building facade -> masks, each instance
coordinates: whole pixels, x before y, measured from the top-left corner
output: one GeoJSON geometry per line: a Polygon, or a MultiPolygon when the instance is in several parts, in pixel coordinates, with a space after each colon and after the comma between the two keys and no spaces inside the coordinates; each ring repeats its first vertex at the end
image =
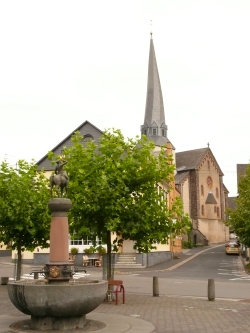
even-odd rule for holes
{"type": "Polygon", "coordinates": [[[223,221],[226,219],[225,210],[227,206],[228,191],[223,183],[223,173],[218,164],[210,148],[209,147],[199,149],[181,152],[176,153],[176,167],[177,173],[175,177],[176,185],[180,191],[185,213],[188,213],[191,219],[193,228],[191,235],[191,240],[194,244],[201,243],[218,243],[227,241],[229,238],[229,229],[225,225],[223,221]]]}

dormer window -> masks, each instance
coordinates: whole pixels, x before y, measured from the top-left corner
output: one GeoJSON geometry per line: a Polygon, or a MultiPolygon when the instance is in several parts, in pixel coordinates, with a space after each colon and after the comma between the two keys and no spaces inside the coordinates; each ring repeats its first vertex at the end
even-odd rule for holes
{"type": "Polygon", "coordinates": [[[153,133],[152,133],[155,137],[157,134],[157,129],[155,128],[153,128],[153,133]]]}
{"type": "Polygon", "coordinates": [[[91,141],[94,140],[93,136],[89,134],[86,135],[85,134],[82,140],[83,140],[83,142],[91,141]]]}

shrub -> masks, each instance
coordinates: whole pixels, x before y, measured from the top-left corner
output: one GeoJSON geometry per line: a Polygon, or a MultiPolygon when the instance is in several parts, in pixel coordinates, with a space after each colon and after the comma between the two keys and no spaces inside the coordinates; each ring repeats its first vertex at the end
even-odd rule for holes
{"type": "Polygon", "coordinates": [[[84,252],[88,254],[95,253],[96,252],[96,248],[93,246],[88,247],[90,248],[86,248],[85,247],[84,252]]]}
{"type": "Polygon", "coordinates": [[[182,241],[182,248],[185,249],[191,249],[193,246],[191,241],[182,241]]]}
{"type": "Polygon", "coordinates": [[[96,246],[96,251],[101,255],[105,254],[106,253],[106,249],[101,245],[100,244],[97,248],[96,246]]]}
{"type": "Polygon", "coordinates": [[[79,249],[75,247],[72,247],[70,250],[71,255],[76,255],[78,253],[79,249]]]}

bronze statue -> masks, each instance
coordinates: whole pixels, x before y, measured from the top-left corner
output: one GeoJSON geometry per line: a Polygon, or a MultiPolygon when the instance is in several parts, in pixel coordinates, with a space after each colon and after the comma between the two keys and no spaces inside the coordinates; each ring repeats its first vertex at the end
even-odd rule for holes
{"type": "Polygon", "coordinates": [[[65,160],[63,156],[62,156],[56,161],[55,174],[51,175],[50,178],[50,184],[51,198],[52,196],[52,191],[54,186],[55,186],[58,197],[63,197],[63,192],[65,192],[65,197],[67,197],[68,187],[69,182],[69,178],[66,171],[63,168],[68,162],[65,160]]]}

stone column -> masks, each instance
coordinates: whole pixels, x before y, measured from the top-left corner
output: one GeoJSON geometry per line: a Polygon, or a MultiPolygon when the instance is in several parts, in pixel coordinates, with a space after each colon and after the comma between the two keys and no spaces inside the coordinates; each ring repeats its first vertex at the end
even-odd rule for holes
{"type": "Polygon", "coordinates": [[[46,266],[48,271],[47,276],[49,282],[61,280],[70,280],[70,275],[65,272],[68,270],[69,260],[69,250],[68,237],[69,233],[68,226],[68,218],[67,214],[72,206],[71,200],[64,198],[54,198],[49,201],[48,206],[52,213],[50,233],[50,251],[49,262],[46,266]]]}

